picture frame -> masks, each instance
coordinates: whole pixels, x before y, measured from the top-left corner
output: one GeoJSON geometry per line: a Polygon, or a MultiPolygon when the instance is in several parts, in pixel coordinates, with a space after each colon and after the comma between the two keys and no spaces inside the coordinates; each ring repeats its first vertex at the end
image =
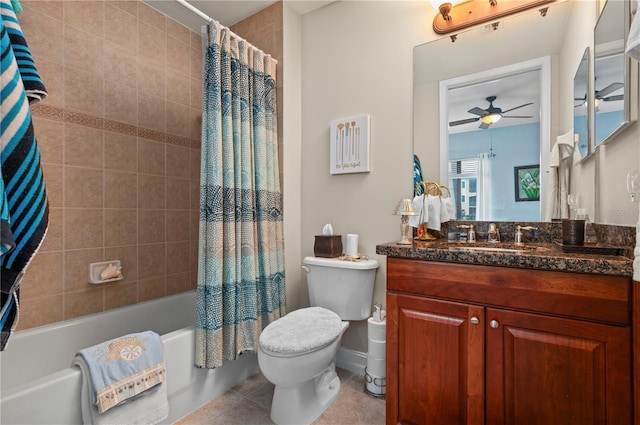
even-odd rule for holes
{"type": "Polygon", "coordinates": [[[514,176],[515,198],[515,202],[532,201],[540,201],[540,167],[538,163],[534,165],[518,166],[514,167],[514,176]]]}
{"type": "Polygon", "coordinates": [[[336,120],[332,121],[330,127],[330,174],[334,174],[361,173],[370,171],[370,115],[363,115],[355,117],[336,120]]]}

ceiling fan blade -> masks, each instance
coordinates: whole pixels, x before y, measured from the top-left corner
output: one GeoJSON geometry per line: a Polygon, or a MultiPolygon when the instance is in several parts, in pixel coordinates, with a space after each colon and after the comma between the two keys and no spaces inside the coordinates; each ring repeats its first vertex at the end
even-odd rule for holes
{"type": "Polygon", "coordinates": [[[533,118],[533,116],[507,116],[503,115],[502,118],[533,118]]]}
{"type": "Polygon", "coordinates": [[[524,104],[523,104],[519,106],[503,111],[502,112],[503,114],[514,110],[517,109],[533,104],[533,102],[528,103],[524,104]]]}
{"type": "Polygon", "coordinates": [[[615,96],[611,96],[603,98],[601,99],[606,102],[611,101],[619,101],[624,99],[624,95],[613,95],[615,96]]]}
{"type": "Polygon", "coordinates": [[[481,118],[468,118],[470,119],[466,119],[455,121],[449,122],[449,126],[454,126],[466,124],[475,122],[479,120],[481,118]]]}
{"type": "Polygon", "coordinates": [[[491,124],[486,123],[483,121],[479,127],[481,129],[487,129],[491,124]]]}
{"type": "Polygon", "coordinates": [[[601,98],[606,96],[610,93],[614,92],[624,87],[623,83],[616,82],[618,83],[613,83],[609,85],[601,90],[596,90],[595,94],[597,98],[601,98]]]}
{"type": "Polygon", "coordinates": [[[470,113],[481,116],[485,115],[486,111],[478,107],[475,107],[467,111],[470,113]]]}

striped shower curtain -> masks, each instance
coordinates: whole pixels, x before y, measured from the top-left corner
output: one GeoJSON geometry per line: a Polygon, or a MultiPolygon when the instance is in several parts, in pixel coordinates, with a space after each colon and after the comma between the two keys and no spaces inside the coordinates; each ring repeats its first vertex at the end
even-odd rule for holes
{"type": "Polygon", "coordinates": [[[285,314],[285,295],[282,196],[280,188],[278,160],[275,60],[236,36],[228,29],[213,20],[208,27],[208,40],[204,62],[204,73],[201,168],[199,254],[195,366],[213,368],[222,366],[224,360],[235,360],[243,351],[257,351],[260,332],[264,327],[285,314]]]}

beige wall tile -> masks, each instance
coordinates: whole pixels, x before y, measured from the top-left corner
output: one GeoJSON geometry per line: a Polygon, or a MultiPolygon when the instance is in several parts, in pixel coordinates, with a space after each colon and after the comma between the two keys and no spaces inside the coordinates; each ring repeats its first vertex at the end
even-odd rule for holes
{"type": "Polygon", "coordinates": [[[201,109],[197,109],[191,108],[190,111],[190,123],[191,131],[190,135],[191,139],[201,141],[202,117],[202,113],[201,109]]]}
{"type": "Polygon", "coordinates": [[[17,330],[21,330],[45,325],[51,323],[58,322],[63,320],[63,294],[59,295],[20,300],[20,315],[17,330]]]}
{"type": "Polygon", "coordinates": [[[190,208],[196,210],[198,210],[200,205],[200,185],[199,180],[191,180],[190,187],[191,196],[190,197],[190,208]]]}
{"type": "Polygon", "coordinates": [[[166,44],[166,33],[161,29],[143,22],[138,22],[138,54],[142,57],[149,59],[156,62],[164,67],[167,47],[166,44]]]}
{"type": "Polygon", "coordinates": [[[63,297],[64,303],[64,319],[66,320],[100,312],[104,310],[104,287],[99,287],[97,288],[91,288],[85,291],[81,291],[65,293],[63,297]]]}
{"type": "Polygon", "coordinates": [[[107,1],[107,4],[120,8],[133,16],[137,18],[138,14],[138,1],[134,0],[115,0],[113,1],[107,1]]]}
{"type": "Polygon", "coordinates": [[[138,2],[138,17],[140,21],[144,23],[149,24],[162,31],[166,33],[167,17],[151,7],[142,2],[138,2]]]}
{"type": "Polygon", "coordinates": [[[166,245],[167,253],[166,255],[170,262],[167,266],[167,274],[188,272],[191,270],[190,261],[190,242],[168,242],[166,245]]]}
{"type": "Polygon", "coordinates": [[[137,282],[124,283],[118,282],[115,282],[105,285],[105,310],[123,307],[129,305],[137,303],[137,295],[138,287],[137,282]]]}
{"type": "Polygon", "coordinates": [[[190,153],[191,149],[185,147],[166,144],[166,155],[167,159],[166,166],[166,176],[177,177],[190,178],[191,172],[190,168],[191,166],[191,157],[190,153]]]}
{"type": "Polygon", "coordinates": [[[189,179],[168,177],[166,182],[167,186],[166,192],[167,196],[166,208],[171,209],[177,209],[188,210],[190,207],[190,186],[191,180],[189,179]]]}
{"type": "Polygon", "coordinates": [[[33,123],[37,141],[41,156],[41,163],[59,164],[63,163],[64,129],[64,125],[62,122],[33,116],[33,123]]]}
{"type": "MultiPolygon", "coordinates": [[[[62,21],[63,17],[63,1],[59,0],[58,1],[28,0],[22,0],[21,3],[26,12],[30,9],[41,13],[45,15],[56,19],[62,21]]],[[[22,17],[27,15],[20,16],[20,20],[22,21],[22,17]]]]}
{"type": "Polygon", "coordinates": [[[165,170],[166,166],[166,153],[165,144],[160,142],[156,142],[144,139],[138,139],[138,172],[146,174],[151,174],[164,176],[166,172],[165,170]]]}
{"type": "Polygon", "coordinates": [[[137,182],[138,178],[138,174],[107,170],[105,173],[105,208],[112,209],[112,208],[121,209],[133,209],[137,207],[137,182]]]}
{"type": "Polygon", "coordinates": [[[137,172],[137,137],[111,132],[105,132],[105,169],[133,172],[137,172]]]}
{"type": "Polygon", "coordinates": [[[92,285],[88,281],[88,267],[92,263],[105,261],[103,248],[101,248],[74,250],[69,250],[65,251],[64,260],[64,292],[71,292],[91,289],[92,285]]]}
{"type": "Polygon", "coordinates": [[[138,214],[136,209],[105,209],[105,247],[110,247],[126,245],[133,245],[137,243],[138,235],[138,214]]]}
{"type": "Polygon", "coordinates": [[[188,78],[190,74],[190,49],[189,44],[167,35],[166,65],[168,69],[178,73],[186,78],[188,78]]]}
{"type": "Polygon", "coordinates": [[[47,92],[47,96],[44,104],[48,106],[63,107],[64,105],[64,67],[59,63],[47,60],[40,57],[36,57],[36,66],[41,79],[45,86],[47,92]]]}
{"type": "Polygon", "coordinates": [[[64,173],[64,185],[65,207],[76,208],[103,208],[104,183],[104,172],[100,169],[94,169],[66,166],[64,173]]]}
{"type": "Polygon", "coordinates": [[[138,93],[138,126],[162,132],[166,131],[166,122],[165,105],[164,92],[162,97],[147,94],[140,91],[138,93]]]}
{"type": "Polygon", "coordinates": [[[201,164],[201,150],[190,149],[191,159],[191,179],[199,181],[200,180],[201,164]]]}
{"type": "Polygon", "coordinates": [[[131,52],[137,52],[137,20],[136,16],[129,13],[120,7],[107,3],[105,7],[105,39],[116,44],[125,49],[131,52]]]}
{"type": "Polygon", "coordinates": [[[197,110],[201,114],[203,107],[203,100],[202,95],[203,89],[203,85],[202,80],[191,77],[189,81],[190,83],[190,104],[191,108],[197,110]]]}
{"type": "Polygon", "coordinates": [[[65,66],[85,71],[95,76],[103,78],[104,74],[104,66],[103,43],[102,32],[97,36],[93,33],[84,31],[76,28],[70,25],[65,25],[65,66]]]}
{"type": "Polygon", "coordinates": [[[64,164],[82,167],[98,168],[102,169],[104,157],[103,150],[103,142],[104,134],[103,130],[96,129],[84,126],[65,123],[65,139],[64,164]]]}
{"type": "Polygon", "coordinates": [[[190,240],[198,243],[199,239],[199,210],[195,209],[189,210],[189,216],[190,236],[190,240]]]}
{"type": "Polygon", "coordinates": [[[39,252],[58,251],[62,251],[64,246],[63,233],[63,208],[52,208],[50,205],[49,210],[49,221],[46,235],[40,248],[39,252]]]}
{"type": "Polygon", "coordinates": [[[166,286],[166,276],[152,278],[140,280],[138,283],[138,302],[146,301],[163,297],[167,295],[166,286]]]}
{"type": "Polygon", "coordinates": [[[104,82],[101,76],[98,76],[75,68],[65,67],[65,85],[64,89],[65,93],[65,108],[85,114],[100,118],[104,117],[104,82]]]}
{"type": "Polygon", "coordinates": [[[189,48],[192,31],[188,28],[184,26],[176,21],[170,18],[168,18],[166,22],[167,26],[167,34],[172,37],[187,45],[186,47],[189,48]]]}
{"type": "Polygon", "coordinates": [[[129,88],[129,97],[135,97],[132,93],[136,91],[137,85],[137,76],[138,72],[137,55],[136,51],[130,51],[113,42],[105,41],[104,45],[105,63],[105,80],[119,83],[129,88]]]}
{"type": "Polygon", "coordinates": [[[173,274],[168,274],[166,278],[167,295],[171,295],[183,292],[190,290],[190,282],[191,276],[189,272],[173,274]]]}
{"type": "Polygon", "coordinates": [[[187,106],[190,106],[190,100],[191,80],[189,77],[174,70],[167,70],[167,90],[166,92],[167,100],[187,106]]]}
{"type": "Polygon", "coordinates": [[[44,60],[62,65],[64,62],[64,26],[62,21],[42,14],[37,11],[32,13],[25,13],[20,16],[21,27],[26,38],[31,52],[36,61],[40,60],[44,60]]]}
{"type": "Polygon", "coordinates": [[[48,202],[50,207],[63,207],[63,166],[44,163],[41,165],[43,173],[48,202]]]}
{"type": "Polygon", "coordinates": [[[166,101],[166,129],[167,133],[181,136],[189,138],[191,134],[190,113],[190,107],[169,101],[166,101]]]}
{"type": "Polygon", "coordinates": [[[63,255],[62,251],[57,251],[53,252],[38,252],[30,264],[20,285],[20,292],[21,300],[61,294],[63,291],[63,255]]]}
{"type": "Polygon", "coordinates": [[[138,273],[139,281],[154,277],[164,277],[166,273],[166,268],[165,243],[157,243],[159,244],[138,245],[138,273]]]}
{"type": "Polygon", "coordinates": [[[136,97],[131,96],[132,87],[112,80],[105,80],[105,97],[104,114],[105,118],[111,120],[132,125],[136,125],[138,121],[138,116],[137,112],[138,106],[136,97]]]}
{"type": "Polygon", "coordinates": [[[64,216],[64,232],[65,250],[102,247],[104,243],[103,230],[103,209],[66,208],[64,216]]]}
{"type": "Polygon", "coordinates": [[[165,177],[139,174],[138,179],[138,208],[145,209],[164,209],[166,196],[165,191],[165,177]]]}
{"type": "Polygon", "coordinates": [[[201,48],[190,48],[190,72],[191,78],[202,81],[203,69],[203,54],[201,48]]]}
{"type": "Polygon", "coordinates": [[[64,22],[86,32],[96,34],[102,37],[104,33],[104,21],[105,17],[104,12],[104,1],[81,1],[65,0],[63,8],[64,14],[64,22]]]}
{"type": "Polygon", "coordinates": [[[139,93],[146,95],[146,101],[152,101],[152,99],[156,99],[163,104],[164,100],[166,97],[166,89],[167,81],[166,70],[163,65],[159,65],[157,61],[145,58],[139,58],[137,66],[138,66],[137,78],[138,84],[138,89],[139,93]]]}
{"type": "Polygon", "coordinates": [[[166,238],[167,242],[188,241],[190,240],[190,211],[180,210],[167,210],[166,215],[166,238]]]}
{"type": "Polygon", "coordinates": [[[165,210],[140,210],[138,216],[138,244],[147,244],[165,242],[165,226],[166,214],[165,210]]]}

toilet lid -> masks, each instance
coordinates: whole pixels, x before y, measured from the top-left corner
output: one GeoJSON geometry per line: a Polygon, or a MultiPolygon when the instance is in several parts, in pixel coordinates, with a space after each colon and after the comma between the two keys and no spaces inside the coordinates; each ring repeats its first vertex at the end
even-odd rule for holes
{"type": "Polygon", "coordinates": [[[329,345],[339,337],[342,331],[342,322],[340,317],[330,310],[320,307],[310,307],[293,311],[268,325],[261,333],[259,341],[260,347],[265,351],[275,355],[288,356],[315,351],[329,345]]]}

